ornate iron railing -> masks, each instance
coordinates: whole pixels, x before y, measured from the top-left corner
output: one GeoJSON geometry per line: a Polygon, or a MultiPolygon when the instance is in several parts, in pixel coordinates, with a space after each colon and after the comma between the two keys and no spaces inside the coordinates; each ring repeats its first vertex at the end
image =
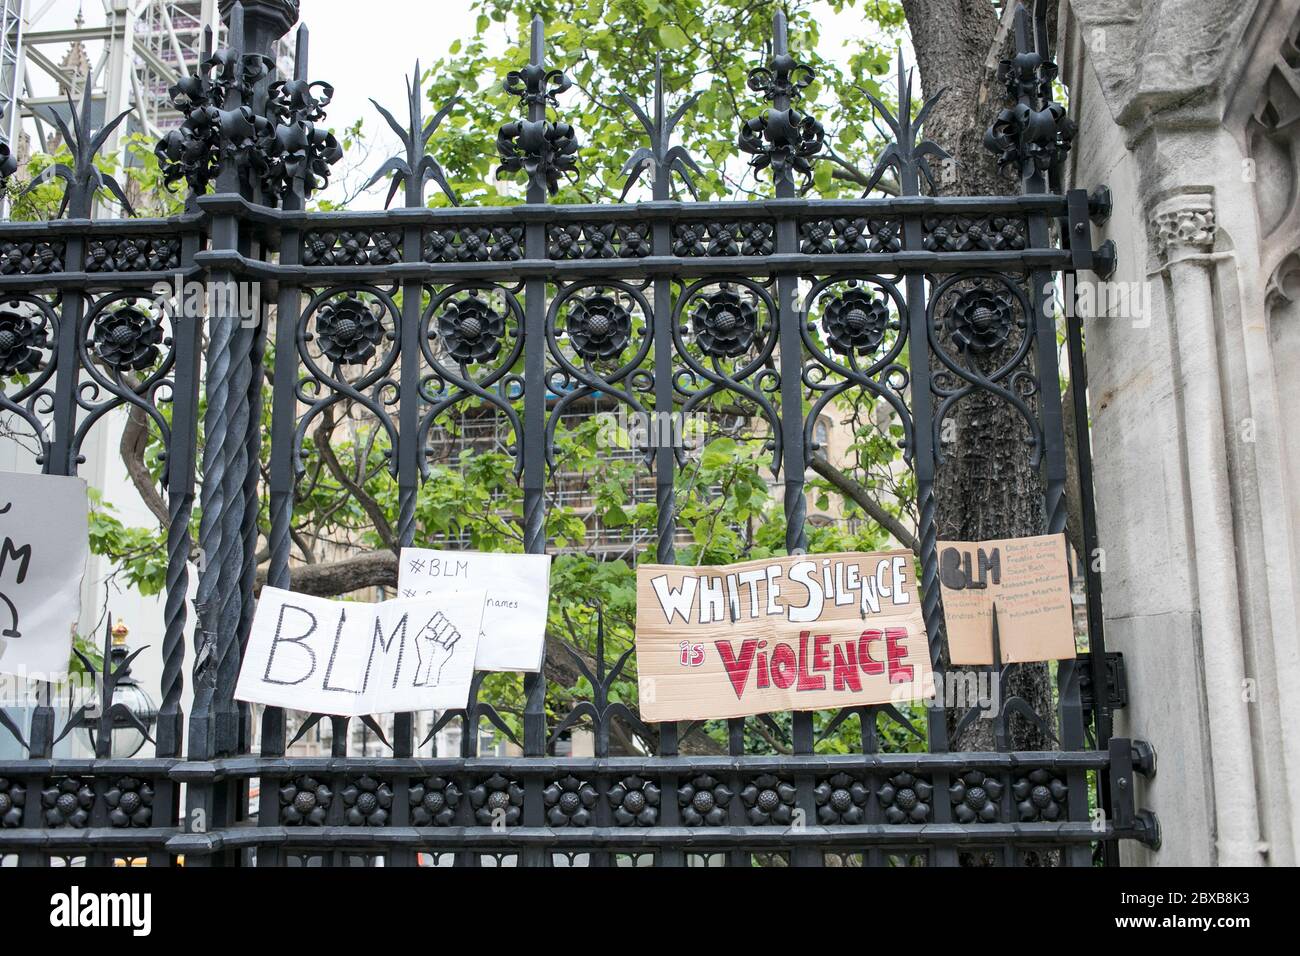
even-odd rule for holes
{"type": "MultiPolygon", "coordinates": [[[[1112,250],[1091,248],[1088,218],[1105,215],[1105,192],[1056,194],[1047,188],[1073,130],[1051,98],[1052,69],[1024,11],[1006,76],[1013,102],[988,139],[1025,185],[1021,196],[940,199],[921,192],[945,154],[920,134],[927,107],[913,114],[909,78],[900,67],[898,117],[876,105],[895,133],[874,174],[896,176],[899,196],[848,200],[805,199],[795,184],[821,146],[821,126],[795,107],[808,72],[790,56],[778,16],[770,66],[752,72],[749,85],[771,105],[743,127],[739,145],[776,183],[772,200],[688,203],[671,198],[674,175],[688,188],[696,164],[671,138],[690,101],[669,115],[657,83],[652,116],[626,98],[651,140],[628,161],[628,177],[654,176],[651,202],[558,206],[545,200],[578,156],[574,129],[547,114],[569,82],[545,63],[541,22],[534,23],[530,64],[506,79],[524,112],[498,135],[502,172],[527,175],[527,204],[505,208],[427,208],[425,183],[452,192],[428,144],[444,112],[426,121],[417,76],[405,125],[386,113],[406,150],[381,168],[405,205],[382,213],[304,212],[341,150],[320,124],[331,88],[308,83],[306,30],[299,31],[296,77],[282,83],[265,53],[296,19],[296,2],[265,0],[230,8],[230,44],[172,92],[187,120],[158,147],[168,179],[191,190],[185,213],[166,219],[91,219],[100,177],[87,97],[70,129],[65,219],[0,225],[0,406],[37,446],[46,473],[76,474],[88,432],[115,408],[141,412],[167,447],[160,485],[168,508],[162,690],[155,759],[111,760],[108,733],[100,733],[95,760],[52,759],[59,728],[48,692],[26,728],[5,717],[29,757],[0,764],[0,852],[30,866],[73,857],[196,865],[256,858],[258,865],[431,860],[606,863],[645,856],[666,865],[713,857],[734,865],[775,854],[793,863],[955,863],[964,852],[1015,865],[1044,857],[1087,866],[1096,847],[1124,839],[1158,842],[1155,817],[1135,809],[1133,775],[1155,769],[1147,745],[1110,736],[1103,654],[1058,664],[1059,751],[950,752],[943,702],[929,707],[928,754],[881,754],[877,707],[843,711],[830,725],[859,719],[863,753],[818,755],[813,714],[793,714],[789,756],[745,754],[745,720],[730,720],[727,756],[684,756],[679,744],[696,726],[659,725],[657,755],[610,757],[610,721],[640,722],[608,697],[620,667],[587,675],[594,695],[556,728],[544,712],[545,677],[526,674],[521,758],[478,758],[477,726],[500,718],[487,701],[439,719],[464,723],[460,757],[421,757],[410,714],[396,716],[388,759],[347,758],[345,722],[336,720],[332,758],[287,758],[285,714],[268,708],[254,755],[248,713],[232,696],[254,600],[259,542],[269,550],[269,584],[292,588],[291,535],[304,437],[314,420],[344,400],[366,409],[393,449],[387,465],[399,493],[398,542],[413,544],[429,436],[447,410],[477,404],[509,422],[528,552],[546,550],[546,494],[556,423],[567,407],[596,394],[634,410],[695,410],[724,394],[769,426],[771,465],[783,484],[789,550],[805,548],[807,467],[818,413],[847,390],[863,389],[897,416],[917,490],[924,613],[934,667],[942,680],[934,486],[941,422],[964,397],[983,390],[1017,409],[1028,453],[1045,474],[1047,531],[1065,529],[1066,453],[1050,283],[1062,272],[1106,271],[1112,250]],[[179,277],[219,288],[257,282],[273,306],[242,322],[232,307],[208,316],[153,292],[179,277]],[[595,730],[594,758],[552,757],[554,738],[579,718],[595,730]],[[191,714],[182,713],[191,566],[199,553],[191,714]],[[257,531],[262,456],[269,460],[269,534],[257,531]],[[261,428],[264,375],[273,374],[270,435],[261,428]],[[255,824],[246,812],[252,783],[261,787],[255,824]]],[[[645,451],[656,481],[658,561],[673,562],[679,450],[663,443],[645,451]]]]}

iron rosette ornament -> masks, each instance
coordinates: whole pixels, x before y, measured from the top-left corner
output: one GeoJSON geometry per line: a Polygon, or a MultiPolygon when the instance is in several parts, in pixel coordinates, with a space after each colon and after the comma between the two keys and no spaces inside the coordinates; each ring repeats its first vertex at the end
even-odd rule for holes
{"type": "Polygon", "coordinates": [[[330,302],[321,309],[317,317],[315,337],[318,346],[324,357],[337,366],[348,365],[362,365],[372,358],[387,335],[381,311],[352,294],[339,301],[330,302]]]}
{"type": "Polygon", "coordinates": [[[1068,784],[1049,770],[1040,768],[1031,771],[1013,782],[1012,790],[1021,822],[1035,822],[1039,821],[1054,822],[1065,819],[1068,807],[1068,784]]]}
{"type": "Polygon", "coordinates": [[[408,792],[412,823],[416,826],[449,826],[454,822],[457,807],[459,806],[462,794],[454,781],[440,776],[431,776],[409,787],[408,792]]]}
{"type": "Polygon", "coordinates": [[[90,779],[71,776],[51,782],[43,789],[41,799],[45,824],[50,828],[67,828],[82,829],[88,825],[95,798],[93,783],[90,779]]]}
{"type": "Polygon", "coordinates": [[[907,343],[906,303],[895,282],[879,275],[856,278],[826,278],[814,284],[803,298],[807,319],[801,326],[801,335],[807,355],[802,372],[803,383],[815,399],[804,423],[806,447],[816,450],[815,427],[828,405],[853,388],[867,393],[903,427],[898,444],[909,462],[913,443],[913,425],[907,402],[910,374],[901,356],[907,343]]]}
{"type": "Polygon", "coordinates": [[[164,344],[164,330],[161,316],[153,309],[132,303],[102,310],[93,323],[91,346],[94,354],[104,365],[118,373],[137,372],[149,369],[157,363],[160,355],[160,346],[164,344]]]}
{"type": "Polygon", "coordinates": [[[40,368],[49,345],[49,329],[43,314],[35,313],[23,308],[19,301],[11,301],[0,304],[0,379],[8,379],[15,376],[28,375],[40,368]]]}
{"type": "Polygon", "coordinates": [[[677,298],[671,329],[681,366],[674,369],[674,390],[682,399],[682,414],[690,414],[726,392],[748,418],[765,418],[770,430],[765,450],[770,451],[773,473],[779,470],[782,447],[780,421],[772,399],[780,390],[780,377],[772,362],[777,342],[775,315],[777,311],[769,284],[742,278],[717,279],[703,278],[685,286],[677,298]]]}
{"type": "Polygon", "coordinates": [[[553,827],[587,827],[592,821],[592,808],[597,802],[597,792],[591,784],[569,773],[549,783],[542,792],[548,824],[553,827]]]}
{"type": "Polygon", "coordinates": [[[71,445],[74,456],[97,420],[112,409],[127,405],[147,418],[164,443],[170,441],[170,422],[160,409],[171,401],[176,353],[171,331],[174,327],[176,303],[164,297],[147,296],[136,291],[118,291],[96,299],[79,322],[78,353],[84,376],[77,386],[76,404],[87,413],[79,422],[71,445]]]}
{"type": "Polygon", "coordinates": [[[740,796],[748,822],[753,826],[774,825],[790,825],[794,818],[794,810],[797,793],[796,789],[790,781],[771,774],[761,774],[746,783],[741,791],[740,796]]]}
{"type": "Polygon", "coordinates": [[[332,790],[323,782],[312,776],[304,775],[284,781],[279,788],[280,822],[286,826],[322,826],[326,823],[334,796],[332,790]]]}
{"type": "MultiPolygon", "coordinates": [[[[825,136],[824,126],[813,116],[790,107],[782,109],[770,108],[742,124],[738,140],[739,149],[752,155],[748,165],[757,172],[770,167],[777,179],[791,177],[796,172],[810,178],[812,171],[812,160],[823,148],[825,136]]],[[[802,92],[813,80],[813,71],[786,53],[773,57],[770,67],[759,67],[750,71],[747,83],[750,89],[763,94],[768,100],[789,102],[798,99],[802,92]]]]}
{"type": "Polygon", "coordinates": [[[1013,307],[1005,297],[985,288],[975,288],[963,292],[956,300],[947,316],[948,330],[956,347],[963,352],[984,353],[994,351],[1005,345],[1010,337],[1014,321],[1013,307]]]}
{"type": "MultiPolygon", "coordinates": [[[[305,475],[304,445],[316,419],[341,402],[350,403],[349,414],[369,415],[387,440],[397,443],[397,431],[392,412],[398,401],[399,388],[392,374],[398,359],[397,331],[401,314],[390,292],[373,285],[358,283],[325,288],[313,295],[298,319],[295,338],[302,373],[295,383],[295,395],[306,409],[295,428],[293,461],[298,481],[305,475]]],[[[389,456],[388,470],[395,475],[397,456],[389,456]]]]}
{"type": "Polygon", "coordinates": [[[819,782],[814,790],[814,798],[817,808],[818,822],[824,825],[858,825],[865,822],[865,808],[870,794],[862,781],[846,773],[838,773],[819,782]]]}
{"type": "Polygon", "coordinates": [[[619,280],[609,279],[574,283],[562,289],[552,302],[546,320],[546,340],[555,365],[547,370],[547,388],[561,396],[547,422],[547,459],[554,466],[554,435],[565,411],[575,402],[597,393],[626,405],[631,414],[642,415],[647,413],[638,395],[653,391],[653,375],[646,365],[652,342],[652,308],[642,286],[619,280]]]}
{"type": "MultiPolygon", "coordinates": [[[[512,402],[522,394],[522,379],[513,371],[523,351],[524,313],[518,297],[519,288],[489,284],[461,283],[443,288],[432,296],[421,317],[420,346],[430,372],[420,380],[420,393],[428,408],[421,413],[419,441],[426,446],[440,418],[460,404],[473,399],[490,406],[509,423],[516,460],[516,474],[521,473],[522,422],[512,402]]],[[[428,460],[421,456],[421,465],[427,475],[428,460]]]]}
{"type": "Polygon", "coordinates": [[[613,816],[617,826],[626,826],[651,827],[657,823],[659,817],[660,789],[657,783],[644,777],[630,776],[621,779],[608,790],[606,796],[613,810],[613,816]]]}
{"type": "Polygon", "coordinates": [[[27,798],[27,793],[25,785],[17,780],[4,777],[0,777],[0,827],[7,828],[16,828],[21,825],[27,798]]]}
{"type": "Polygon", "coordinates": [[[823,330],[832,349],[842,354],[868,356],[880,349],[889,330],[899,328],[899,324],[891,321],[891,312],[886,302],[860,286],[853,286],[824,305],[823,330]]]}
{"type": "Polygon", "coordinates": [[[606,361],[617,359],[632,339],[632,314],[628,307],[611,294],[597,292],[573,302],[567,314],[567,327],[569,340],[575,351],[587,361],[606,361]]]}
{"type": "Polygon", "coordinates": [[[758,310],[753,301],[725,282],[717,291],[698,300],[691,314],[691,331],[702,352],[712,358],[734,358],[747,354],[759,333],[758,310]]]}
{"type": "Polygon", "coordinates": [[[350,781],[340,794],[344,804],[346,821],[349,826],[384,826],[388,824],[392,809],[393,793],[389,783],[369,774],[365,774],[350,781]]]}
{"type": "MultiPolygon", "coordinates": [[[[49,385],[57,370],[55,350],[59,318],[56,310],[60,300],[58,296],[40,296],[27,293],[13,293],[0,298],[0,409],[12,416],[11,425],[22,429],[44,453],[49,451],[52,423],[48,414],[53,407],[53,395],[49,385]]],[[[5,723],[0,709],[0,727],[5,723]]]]}
{"type": "Polygon", "coordinates": [[[489,363],[497,357],[506,334],[505,316],[486,299],[474,292],[462,298],[449,300],[437,315],[437,334],[452,360],[459,365],[489,363]]]}
{"type": "Polygon", "coordinates": [[[945,458],[942,429],[957,403],[979,391],[1011,405],[1025,424],[1030,463],[1037,467],[1043,448],[1043,429],[1031,404],[1041,388],[1028,357],[1036,338],[1032,307],[1026,292],[1018,278],[993,272],[954,274],[935,285],[928,302],[926,327],[930,350],[937,364],[931,379],[931,390],[939,400],[933,416],[935,449],[940,464],[945,458]]]}
{"type": "Polygon", "coordinates": [[[714,827],[727,825],[728,820],[728,808],[734,796],[733,791],[717,778],[707,774],[702,774],[692,778],[678,789],[678,800],[682,822],[686,827],[714,827]]]}
{"type": "Polygon", "coordinates": [[[949,796],[954,818],[963,824],[999,822],[1000,817],[999,801],[1005,788],[998,778],[978,770],[970,770],[959,777],[949,786],[949,796]]]}
{"type": "Polygon", "coordinates": [[[371,411],[380,412],[385,397],[380,393],[389,385],[387,377],[397,359],[397,331],[400,313],[390,294],[375,286],[357,284],[331,288],[317,293],[306,307],[298,324],[299,352],[308,375],[316,381],[300,383],[307,389],[306,400],[323,388],[331,388],[367,405],[371,411]]]}
{"type": "Polygon", "coordinates": [[[933,787],[930,782],[909,772],[904,771],[890,777],[882,784],[877,792],[877,798],[887,822],[894,825],[927,823],[930,819],[932,811],[933,787]]]}
{"type": "Polygon", "coordinates": [[[115,779],[104,795],[105,802],[109,808],[109,821],[111,826],[119,828],[139,827],[149,827],[152,821],[152,809],[154,798],[153,784],[147,780],[128,776],[115,779]]]}
{"type": "Polygon", "coordinates": [[[521,822],[524,793],[522,786],[516,781],[509,779],[497,772],[485,779],[469,791],[468,797],[473,808],[476,822],[481,826],[492,826],[499,821],[506,826],[516,826],[521,822]]]}

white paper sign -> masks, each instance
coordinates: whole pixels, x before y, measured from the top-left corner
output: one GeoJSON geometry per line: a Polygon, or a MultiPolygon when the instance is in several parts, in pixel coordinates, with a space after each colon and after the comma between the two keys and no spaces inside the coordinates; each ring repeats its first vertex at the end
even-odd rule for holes
{"type": "Polygon", "coordinates": [[[535,672],[541,669],[549,596],[550,556],[403,548],[400,557],[398,589],[401,597],[434,596],[477,588],[486,590],[481,639],[475,664],[478,670],[535,672]]]}
{"type": "Polygon", "coordinates": [[[0,673],[52,680],[64,677],[68,670],[73,634],[79,618],[81,585],[89,553],[87,484],[80,478],[10,473],[0,473],[0,673]]]}
{"type": "Polygon", "coordinates": [[[240,700],[339,716],[359,716],[383,713],[458,708],[467,705],[482,615],[484,592],[468,590],[434,597],[373,603],[334,601],[267,587],[261,592],[235,694],[240,700]]]}

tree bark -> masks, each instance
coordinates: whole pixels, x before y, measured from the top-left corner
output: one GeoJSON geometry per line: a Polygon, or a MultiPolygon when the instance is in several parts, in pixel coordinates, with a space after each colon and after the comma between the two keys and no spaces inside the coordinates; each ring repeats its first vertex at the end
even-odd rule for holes
{"type": "MultiPolygon", "coordinates": [[[[989,54],[999,34],[999,16],[990,0],[902,0],[920,73],[922,91],[929,93],[948,87],[927,121],[925,135],[950,152],[957,163],[939,183],[939,193],[954,195],[997,195],[1018,191],[1018,182],[999,175],[993,155],[983,147],[983,135],[1002,104],[1002,92],[996,78],[997,57],[989,54]]],[[[1045,531],[1044,485],[1040,473],[1031,466],[1024,441],[1025,426],[1012,406],[987,392],[978,391],[957,404],[950,414],[953,441],[942,444],[945,460],[937,470],[935,488],[939,540],[981,540],[1041,534],[1045,531]]],[[[1050,680],[1047,665],[1024,665],[1014,669],[1008,692],[1022,697],[1050,725],[1054,724],[1050,680]]],[[[949,739],[953,749],[994,750],[991,721],[978,719],[959,739],[949,739]]],[[[1042,749],[1050,744],[1027,720],[1011,720],[1011,749],[1042,749]]],[[[962,713],[961,708],[948,708],[950,738],[962,713]]],[[[942,327],[939,340],[957,354],[942,327]]],[[[1008,54],[1012,35],[1003,37],[1004,55],[1008,54]]]]}

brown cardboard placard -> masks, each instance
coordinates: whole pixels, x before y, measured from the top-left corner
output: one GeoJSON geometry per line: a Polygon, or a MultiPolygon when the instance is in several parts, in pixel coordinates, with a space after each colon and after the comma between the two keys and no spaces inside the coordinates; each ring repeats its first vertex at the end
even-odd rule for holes
{"type": "Polygon", "coordinates": [[[914,577],[914,560],[909,550],[868,554],[850,553],[781,557],[713,567],[642,565],[637,568],[637,650],[641,715],[648,721],[716,719],[790,710],[809,710],[911,701],[930,696],[933,686],[927,639],[914,577]]]}
{"type": "Polygon", "coordinates": [[[1070,659],[1076,656],[1071,592],[1064,534],[972,542],[940,541],[938,545],[941,589],[950,659],[954,665],[992,665],[992,607],[997,604],[1001,663],[1070,659]]]}

